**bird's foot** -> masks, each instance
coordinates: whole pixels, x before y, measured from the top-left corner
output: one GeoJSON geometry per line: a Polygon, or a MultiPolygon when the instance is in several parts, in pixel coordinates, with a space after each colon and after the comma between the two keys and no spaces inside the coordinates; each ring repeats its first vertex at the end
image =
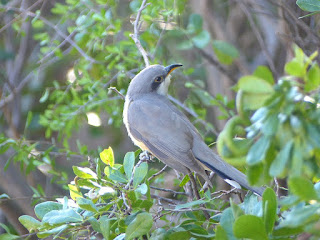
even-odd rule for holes
{"type": "Polygon", "coordinates": [[[154,162],[154,156],[150,153],[147,151],[142,151],[144,152],[140,153],[139,158],[141,161],[152,162],[154,162]]]}

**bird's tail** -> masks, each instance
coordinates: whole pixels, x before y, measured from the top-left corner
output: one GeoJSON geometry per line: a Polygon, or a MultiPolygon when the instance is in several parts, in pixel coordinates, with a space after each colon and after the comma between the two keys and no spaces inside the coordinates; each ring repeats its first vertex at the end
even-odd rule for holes
{"type": "Polygon", "coordinates": [[[221,177],[229,184],[239,189],[239,185],[259,195],[261,197],[265,189],[264,187],[256,187],[250,186],[250,185],[246,179],[246,175],[241,172],[237,169],[230,165],[224,161],[217,155],[212,152],[214,155],[215,161],[214,159],[214,164],[211,164],[211,160],[210,162],[204,161],[198,158],[199,161],[211,170],[218,174],[221,177]]]}

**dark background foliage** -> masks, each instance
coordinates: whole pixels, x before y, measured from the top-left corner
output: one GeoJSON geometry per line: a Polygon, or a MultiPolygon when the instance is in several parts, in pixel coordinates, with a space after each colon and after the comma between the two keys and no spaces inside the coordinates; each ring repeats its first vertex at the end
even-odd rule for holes
{"type": "Polygon", "coordinates": [[[235,239],[239,238],[264,239],[284,239],[289,238],[310,239],[319,237],[320,187],[317,183],[320,176],[320,130],[319,89],[320,77],[318,49],[320,45],[319,28],[319,0],[282,1],[222,0],[166,0],[161,1],[121,0],[19,0],[0,0],[0,230],[2,239],[49,237],[76,239],[83,237],[113,239],[150,239],[235,239]],[[123,96],[132,77],[150,63],[166,65],[180,62],[184,65],[172,75],[174,79],[169,98],[183,110],[193,122],[208,144],[216,145],[217,151],[226,161],[245,171],[251,184],[268,186],[262,198],[250,195],[242,195],[214,176],[214,188],[206,191],[196,176],[180,176],[157,161],[148,164],[140,157],[136,148],[128,138],[122,123],[123,96]]]}

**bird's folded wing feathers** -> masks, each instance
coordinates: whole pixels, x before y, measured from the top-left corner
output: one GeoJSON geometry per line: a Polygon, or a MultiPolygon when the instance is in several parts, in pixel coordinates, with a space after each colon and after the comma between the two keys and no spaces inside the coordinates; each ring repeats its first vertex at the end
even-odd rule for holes
{"type": "Polygon", "coordinates": [[[148,98],[136,100],[130,104],[130,107],[128,111],[128,118],[130,125],[130,131],[133,137],[144,143],[152,153],[165,163],[175,169],[184,173],[188,172],[187,171],[186,167],[201,174],[206,176],[204,171],[199,162],[195,159],[191,150],[192,146],[193,138],[187,125],[175,111],[172,111],[166,101],[157,101],[153,95],[153,98],[148,98]]]}

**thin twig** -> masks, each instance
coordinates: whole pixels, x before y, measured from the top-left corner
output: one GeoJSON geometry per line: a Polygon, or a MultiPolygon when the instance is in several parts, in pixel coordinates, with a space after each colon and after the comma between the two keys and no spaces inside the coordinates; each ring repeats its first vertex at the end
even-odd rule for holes
{"type": "MultiPolygon", "coordinates": [[[[36,73],[36,70],[32,70],[19,84],[15,89],[16,94],[20,93],[28,82],[31,80],[32,80],[36,73]]],[[[15,93],[12,93],[10,94],[0,101],[0,109],[1,109],[7,105],[9,103],[14,100],[15,93]]],[[[41,67],[43,68],[52,65],[52,64],[60,59],[59,57],[55,57],[48,61],[43,65],[41,67]]],[[[70,52],[71,48],[71,47],[69,48],[63,52],[63,55],[67,54],[70,52]]]]}
{"type": "Polygon", "coordinates": [[[195,49],[211,64],[215,66],[218,70],[219,71],[223,74],[227,76],[233,83],[236,83],[237,81],[237,79],[233,73],[229,71],[221,64],[220,64],[218,60],[217,60],[212,56],[207,53],[202,49],[198,48],[195,49]]]}
{"type": "Polygon", "coordinates": [[[143,0],[139,10],[138,9],[136,20],[135,18],[134,27],[134,33],[129,36],[134,40],[134,41],[139,51],[142,55],[146,66],[147,67],[150,65],[148,57],[148,54],[142,46],[140,41],[139,38],[139,32],[141,27],[141,23],[139,23],[141,15],[141,12],[151,3],[147,3],[146,5],[147,0],[143,0]]]}
{"type": "Polygon", "coordinates": [[[143,162],[149,161],[151,160],[150,155],[147,154],[149,153],[144,152],[140,154],[139,158],[140,158],[137,164],[134,166],[130,180],[127,184],[124,189],[129,189],[133,182],[135,171],[143,162]]]}
{"type": "MultiPolygon", "coordinates": [[[[0,34],[9,27],[12,26],[12,23],[18,20],[21,16],[22,14],[23,16],[24,11],[30,11],[35,7],[41,2],[44,0],[39,0],[37,1],[31,5],[31,6],[24,10],[22,9],[23,10],[19,15],[14,18],[9,22],[3,26],[0,30],[0,34]]],[[[14,6],[9,6],[12,7],[14,6]]]]}
{"type": "MultiPolygon", "coordinates": [[[[189,169],[189,174],[188,174],[190,178],[191,183],[194,194],[194,195],[198,200],[201,199],[198,188],[197,189],[197,185],[194,177],[191,171],[189,169]]],[[[203,210],[203,213],[207,220],[211,219],[210,218],[210,214],[205,210],[203,210]]],[[[200,206],[201,206],[205,209],[206,209],[205,204],[201,204],[200,206]]]]}
{"type": "MultiPolygon", "coordinates": [[[[210,185],[208,184],[211,184],[207,181],[206,181],[201,190],[201,191],[206,192],[208,189],[210,185]]],[[[210,172],[209,176],[209,180],[211,181],[215,174],[215,172],[211,171],[213,172],[210,172]]]]}
{"type": "Polygon", "coordinates": [[[191,208],[175,209],[162,209],[165,211],[178,212],[182,212],[197,211],[201,211],[205,210],[205,211],[217,213],[221,213],[221,211],[212,209],[204,208],[205,207],[200,207],[198,208],[191,208]]]}
{"type": "Polygon", "coordinates": [[[159,37],[155,48],[153,53],[150,58],[153,60],[155,59],[155,57],[157,50],[160,45],[161,42],[164,35],[164,33],[166,29],[170,16],[168,16],[168,21],[166,22],[165,23],[164,27],[163,27],[159,37]]]}
{"type": "Polygon", "coordinates": [[[277,79],[277,75],[278,75],[275,67],[271,56],[268,51],[268,49],[260,32],[257,27],[253,18],[251,14],[248,10],[246,5],[241,1],[236,0],[239,2],[239,5],[242,10],[247,17],[248,20],[253,31],[254,32],[260,46],[260,47],[264,54],[269,65],[271,70],[276,77],[277,79]]]}
{"type": "Polygon", "coordinates": [[[116,87],[109,87],[108,90],[111,90],[118,94],[124,101],[125,97],[122,93],[121,93],[118,91],[116,87]]]}
{"type": "MultiPolygon", "coordinates": [[[[69,39],[67,35],[63,32],[56,26],[48,20],[40,15],[38,15],[32,12],[28,11],[24,11],[21,13],[34,18],[38,17],[37,18],[43,21],[44,25],[45,24],[56,31],[56,33],[64,39],[68,41],[70,45],[72,45],[84,58],[92,63],[94,63],[101,64],[102,62],[94,59],[88,55],[71,39],[69,39]]],[[[21,12],[21,10],[17,8],[9,7],[2,7],[3,9],[10,10],[14,11],[21,12]]]]}
{"type": "Polygon", "coordinates": [[[148,181],[150,181],[155,177],[161,174],[166,170],[167,166],[166,164],[160,171],[154,174],[150,177],[149,176],[148,181]]]}
{"type": "Polygon", "coordinates": [[[174,196],[177,195],[188,195],[187,193],[183,192],[178,192],[171,189],[160,188],[158,187],[150,186],[150,188],[161,191],[168,192],[172,193],[174,196]]]}
{"type": "Polygon", "coordinates": [[[178,205],[176,204],[181,204],[181,202],[177,200],[172,199],[159,196],[154,194],[150,194],[151,197],[154,198],[165,201],[171,204],[178,205]]]}
{"type": "Polygon", "coordinates": [[[211,198],[211,201],[217,199],[219,199],[224,196],[232,193],[236,194],[239,189],[237,188],[231,188],[233,189],[226,191],[228,190],[222,190],[212,193],[211,196],[218,194],[221,194],[215,197],[211,198]]]}
{"type": "Polygon", "coordinates": [[[37,62],[37,64],[43,64],[45,61],[46,60],[54,54],[57,49],[61,49],[74,35],[76,32],[76,30],[75,30],[69,34],[62,42],[51,51],[48,53],[37,62]]]}
{"type": "Polygon", "coordinates": [[[279,184],[277,179],[275,176],[274,180],[276,187],[276,196],[279,196],[279,184]]]}
{"type": "MultiPolygon", "coordinates": [[[[83,105],[80,106],[77,110],[73,112],[68,114],[70,116],[69,118],[73,117],[73,116],[78,114],[90,104],[94,101],[93,100],[99,96],[100,92],[98,92],[94,94],[90,99],[90,100],[83,105]]],[[[115,74],[108,82],[103,85],[102,89],[104,89],[114,82],[115,81],[116,81],[118,76],[120,72],[119,72],[115,74]]]]}

